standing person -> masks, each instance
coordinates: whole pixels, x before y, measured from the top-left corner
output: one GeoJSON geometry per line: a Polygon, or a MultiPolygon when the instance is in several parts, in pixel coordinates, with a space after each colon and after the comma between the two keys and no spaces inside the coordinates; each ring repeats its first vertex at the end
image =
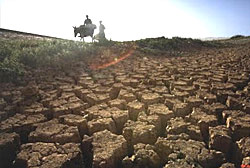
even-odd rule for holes
{"type": "Polygon", "coordinates": [[[105,36],[105,35],[104,31],[105,27],[102,23],[102,21],[98,22],[100,23],[99,28],[99,38],[102,39],[106,39],[105,36]]]}

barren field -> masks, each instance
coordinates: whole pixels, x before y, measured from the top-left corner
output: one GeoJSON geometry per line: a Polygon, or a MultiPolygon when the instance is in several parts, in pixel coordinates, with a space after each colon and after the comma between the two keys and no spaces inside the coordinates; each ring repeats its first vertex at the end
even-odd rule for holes
{"type": "MultiPolygon", "coordinates": [[[[119,44],[118,51],[111,45],[101,47],[96,55],[92,53],[80,60],[71,62],[62,67],[37,68],[25,67],[25,74],[16,82],[0,83],[0,168],[12,167],[21,168],[92,168],[162,168],[218,168],[234,168],[250,165],[250,39],[221,40],[219,46],[214,47],[205,46],[199,47],[197,43],[190,41],[195,45],[183,44],[185,49],[162,50],[158,49],[149,52],[149,47],[143,47],[142,43],[132,42],[119,44]]],[[[26,38],[1,33],[0,38],[26,38]]]]}

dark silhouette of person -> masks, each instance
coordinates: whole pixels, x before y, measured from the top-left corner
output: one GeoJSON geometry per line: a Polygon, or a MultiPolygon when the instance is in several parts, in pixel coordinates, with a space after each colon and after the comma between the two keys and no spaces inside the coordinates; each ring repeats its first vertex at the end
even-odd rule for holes
{"type": "Polygon", "coordinates": [[[101,39],[105,39],[105,32],[104,34],[105,27],[102,23],[102,21],[98,22],[100,23],[99,28],[99,36],[101,39]]]}
{"type": "Polygon", "coordinates": [[[86,20],[85,18],[84,24],[85,26],[91,24],[92,24],[91,18],[90,20],[88,17],[88,15],[86,15],[86,20]]]}
{"type": "Polygon", "coordinates": [[[86,17],[86,18],[84,22],[83,29],[84,32],[89,32],[91,29],[92,23],[91,18],[90,20],[87,14],[86,17]]]}

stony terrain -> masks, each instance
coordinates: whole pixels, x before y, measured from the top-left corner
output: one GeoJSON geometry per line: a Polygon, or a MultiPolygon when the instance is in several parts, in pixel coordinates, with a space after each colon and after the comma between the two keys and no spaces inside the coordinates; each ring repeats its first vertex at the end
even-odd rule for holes
{"type": "Polygon", "coordinates": [[[127,58],[116,64],[106,68],[97,70],[86,70],[83,62],[78,62],[73,69],[68,69],[63,71],[43,70],[38,70],[31,73],[26,80],[30,82],[25,86],[17,86],[9,84],[1,84],[0,94],[0,167],[34,168],[38,167],[45,168],[81,168],[85,167],[106,168],[122,167],[127,168],[178,168],[182,167],[189,168],[195,167],[202,168],[232,168],[250,164],[250,46],[249,42],[232,47],[204,49],[199,51],[187,53],[179,57],[157,56],[145,55],[137,51],[127,58]]]}

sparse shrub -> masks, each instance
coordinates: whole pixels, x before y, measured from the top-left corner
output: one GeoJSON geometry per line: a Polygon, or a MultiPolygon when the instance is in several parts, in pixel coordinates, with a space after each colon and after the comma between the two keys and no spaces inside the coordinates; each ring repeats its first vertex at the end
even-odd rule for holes
{"type": "Polygon", "coordinates": [[[61,68],[71,66],[73,62],[84,61],[88,58],[99,53],[104,47],[108,48],[113,46],[117,44],[121,45],[116,42],[112,41],[106,41],[102,43],[86,43],[67,40],[35,39],[0,39],[0,82],[4,82],[13,81],[19,76],[23,75],[26,67],[36,68],[47,67],[61,68]]]}
{"type": "Polygon", "coordinates": [[[161,37],[157,38],[149,38],[136,41],[137,45],[139,46],[140,50],[146,53],[151,54],[161,55],[162,54],[166,51],[172,52],[173,51],[182,51],[189,50],[190,48],[209,47],[214,46],[214,44],[206,42],[196,39],[186,38],[174,37],[171,39],[169,39],[164,37],[161,37]]]}
{"type": "Polygon", "coordinates": [[[14,55],[10,57],[6,57],[1,63],[0,61],[0,82],[3,82],[16,81],[18,77],[24,74],[24,66],[20,63],[15,55],[14,55]]]}
{"type": "Polygon", "coordinates": [[[229,39],[233,39],[244,38],[246,36],[240,35],[236,35],[234,36],[233,36],[229,39]]]}

